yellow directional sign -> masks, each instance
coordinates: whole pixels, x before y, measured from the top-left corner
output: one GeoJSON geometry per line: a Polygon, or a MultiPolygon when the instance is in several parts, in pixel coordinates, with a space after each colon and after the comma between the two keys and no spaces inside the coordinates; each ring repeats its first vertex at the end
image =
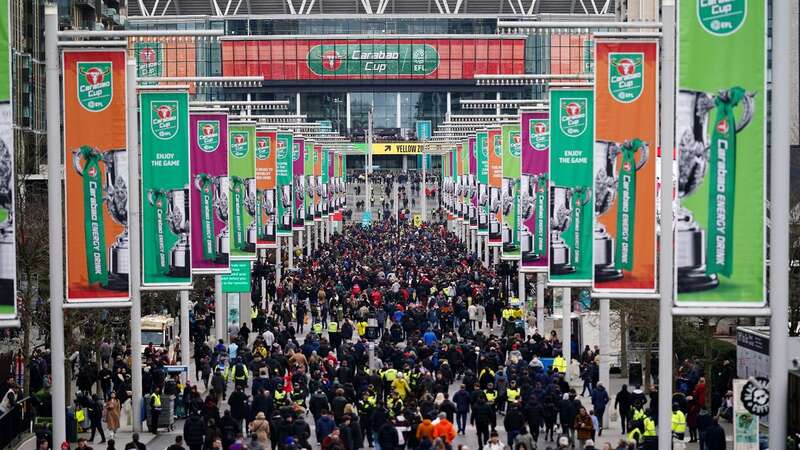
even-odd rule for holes
{"type": "Polygon", "coordinates": [[[423,143],[405,142],[387,142],[383,143],[372,143],[372,154],[379,155],[414,155],[423,153],[423,143]]]}

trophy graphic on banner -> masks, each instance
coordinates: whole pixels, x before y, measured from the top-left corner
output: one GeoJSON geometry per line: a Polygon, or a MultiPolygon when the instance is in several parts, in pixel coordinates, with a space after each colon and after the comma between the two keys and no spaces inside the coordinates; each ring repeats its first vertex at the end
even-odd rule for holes
{"type": "Polygon", "coordinates": [[[227,264],[230,251],[230,236],[228,224],[229,212],[228,196],[229,188],[228,176],[219,176],[213,178],[214,202],[213,204],[216,217],[225,224],[216,237],[216,262],[220,264],[227,264]]]}
{"type": "Polygon", "coordinates": [[[478,223],[479,229],[487,229],[488,227],[489,216],[483,212],[488,210],[487,209],[489,202],[488,185],[484,184],[479,184],[478,191],[478,223]]]}
{"type": "Polygon", "coordinates": [[[679,160],[678,195],[682,199],[694,193],[703,182],[707,169],[710,174],[713,198],[717,199],[719,186],[723,187],[726,199],[721,211],[717,209],[718,202],[709,200],[709,217],[717,217],[717,222],[723,221],[725,230],[720,234],[719,225],[707,230],[716,237],[706,237],[706,231],[694,220],[691,212],[681,205],[676,214],[676,261],[679,292],[689,292],[713,289],[719,285],[718,272],[731,272],[732,235],[728,230],[732,224],[733,192],[735,181],[734,167],[719,163],[719,159],[734,162],[736,134],[746,127],[752,119],[755,93],[746,93],[740,87],[720,91],[715,95],[698,91],[680,90],[676,102],[676,129],[679,160]],[[742,103],[742,115],[737,119],[734,115],[734,108],[742,103]],[[716,116],[710,125],[710,115],[716,108],[716,116]],[[725,156],[728,151],[734,155],[729,158],[725,156]]]}
{"type": "Polygon", "coordinates": [[[551,191],[551,236],[550,271],[554,274],[567,274],[575,272],[572,253],[580,248],[581,240],[574,238],[579,236],[582,225],[580,221],[582,208],[591,201],[591,189],[583,187],[570,187],[552,186],[551,191]],[[570,239],[573,247],[568,244],[565,238],[566,232],[574,222],[574,235],[570,239]]]}
{"type": "Polygon", "coordinates": [[[299,176],[293,178],[294,185],[296,206],[298,206],[294,208],[294,223],[299,224],[303,223],[305,215],[304,198],[305,200],[305,185],[303,176],[299,176]]]}
{"type": "Polygon", "coordinates": [[[291,213],[293,200],[291,191],[292,187],[291,185],[282,185],[278,191],[283,212],[281,217],[279,218],[282,229],[287,230],[291,229],[292,223],[292,218],[291,213]]]}
{"type": "Polygon", "coordinates": [[[501,226],[500,221],[497,220],[497,214],[500,213],[502,204],[501,194],[501,190],[495,187],[489,187],[489,211],[491,217],[489,223],[489,231],[490,235],[495,236],[501,233],[501,226]]]}
{"type": "MultiPolygon", "coordinates": [[[[519,186],[514,186],[520,181],[510,178],[503,178],[501,183],[502,185],[502,209],[504,217],[517,213],[515,206],[518,208],[514,201],[514,188],[519,189],[519,186]]],[[[507,220],[503,220],[502,227],[502,246],[504,252],[509,252],[516,251],[519,247],[513,242],[514,230],[507,220]]],[[[516,226],[519,226],[518,220],[519,216],[515,217],[516,226]]]]}
{"type": "Polygon", "coordinates": [[[12,197],[12,188],[13,176],[11,168],[12,156],[9,148],[0,137],[0,299],[11,301],[14,297],[15,266],[16,268],[15,253],[13,204],[12,197]]]}
{"type": "Polygon", "coordinates": [[[260,202],[261,210],[257,212],[268,219],[263,222],[263,228],[261,232],[264,237],[275,235],[275,189],[266,189],[264,190],[259,190],[258,194],[260,197],[260,202]]]}
{"type": "Polygon", "coordinates": [[[245,194],[244,203],[249,215],[253,218],[248,227],[246,234],[246,243],[244,251],[249,252],[255,252],[255,250],[258,238],[258,233],[256,221],[257,205],[257,191],[255,178],[247,178],[244,180],[245,194]]]}
{"type": "Polygon", "coordinates": [[[521,252],[523,260],[538,260],[540,256],[534,252],[534,236],[525,224],[525,221],[529,220],[534,217],[535,209],[535,188],[533,176],[522,174],[520,180],[521,185],[519,205],[520,211],[520,242],[521,252]]]}
{"type": "Polygon", "coordinates": [[[616,200],[618,204],[617,215],[617,236],[618,240],[625,236],[624,242],[618,242],[622,255],[615,255],[615,243],[613,238],[609,235],[605,226],[598,221],[595,221],[594,234],[594,244],[595,280],[600,281],[613,281],[623,277],[622,269],[631,270],[634,256],[632,245],[635,214],[636,172],[640,170],[648,160],[649,152],[647,144],[637,139],[620,144],[614,142],[598,141],[594,143],[595,191],[595,203],[594,214],[599,217],[607,213],[616,200]],[[622,160],[618,171],[616,161],[621,154],[622,160]],[[635,155],[641,150],[641,157],[636,162],[635,155]],[[626,208],[623,207],[623,202],[629,202],[626,208]]]}
{"type": "MultiPolygon", "coordinates": [[[[128,212],[127,208],[128,194],[127,188],[128,168],[128,157],[126,149],[114,149],[102,152],[98,149],[85,146],[72,152],[74,169],[84,180],[84,207],[87,213],[91,212],[93,198],[99,193],[95,189],[102,189],[102,200],[106,205],[112,220],[123,227],[123,232],[116,237],[105,258],[98,258],[102,261],[99,273],[86,267],[90,283],[99,282],[105,289],[124,291],[129,288],[130,252],[128,229],[128,212]],[[105,167],[105,173],[101,175],[100,168],[101,161],[105,167]]],[[[103,241],[105,239],[102,206],[96,215],[91,213],[90,218],[85,225],[99,230],[101,245],[105,245],[103,241]]]]}
{"type": "Polygon", "coordinates": [[[189,231],[190,227],[189,210],[189,190],[187,186],[182,189],[152,189],[147,192],[148,203],[157,210],[154,214],[157,240],[160,244],[166,241],[166,227],[173,235],[177,236],[177,240],[169,251],[164,247],[157,246],[156,257],[156,265],[161,275],[184,278],[189,277],[191,269],[189,231]]]}

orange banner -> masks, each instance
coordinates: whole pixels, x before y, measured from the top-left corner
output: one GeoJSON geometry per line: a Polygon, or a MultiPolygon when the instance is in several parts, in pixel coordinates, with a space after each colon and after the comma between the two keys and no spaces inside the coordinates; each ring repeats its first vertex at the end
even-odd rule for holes
{"type": "Polygon", "coordinates": [[[64,50],[63,55],[63,116],[65,156],[66,266],[67,301],[127,300],[129,296],[130,249],[127,232],[128,212],[128,154],[126,146],[126,50],[64,50]]]}
{"type": "Polygon", "coordinates": [[[275,220],[276,194],[277,133],[273,131],[256,131],[256,168],[255,172],[257,199],[257,247],[262,248],[270,248],[276,246],[276,224],[275,220]]]}
{"type": "Polygon", "coordinates": [[[595,75],[596,121],[596,136],[594,162],[595,184],[594,191],[596,220],[594,261],[595,265],[594,289],[613,297],[615,293],[626,294],[656,291],[656,186],[657,128],[658,44],[654,41],[632,40],[597,40],[595,49],[596,59],[595,75]]]}

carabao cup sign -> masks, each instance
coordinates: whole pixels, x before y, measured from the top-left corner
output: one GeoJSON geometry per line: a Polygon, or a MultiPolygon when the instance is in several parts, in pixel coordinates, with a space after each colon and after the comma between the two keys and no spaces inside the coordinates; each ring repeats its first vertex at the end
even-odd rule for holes
{"type": "Polygon", "coordinates": [[[477,165],[478,215],[478,235],[484,236],[488,236],[489,232],[489,167],[489,157],[488,134],[487,129],[476,132],[475,141],[477,165]]]}
{"type": "Polygon", "coordinates": [[[430,45],[422,44],[412,44],[360,43],[358,44],[329,44],[313,46],[308,52],[307,59],[308,66],[313,73],[321,76],[348,77],[365,75],[382,76],[415,75],[429,75],[439,67],[439,55],[437,49],[430,45]]]}
{"type": "Polygon", "coordinates": [[[618,294],[651,293],[656,291],[656,180],[657,122],[657,66],[658,46],[655,41],[597,39],[595,43],[596,140],[594,147],[594,211],[595,215],[594,238],[594,290],[612,297],[618,294]]]}
{"type": "Polygon", "coordinates": [[[141,117],[142,190],[141,194],[143,287],[173,288],[191,287],[192,239],[190,190],[189,125],[188,93],[184,91],[166,92],[159,91],[140,93],[141,117]]]}
{"type": "Polygon", "coordinates": [[[546,272],[549,264],[548,260],[549,172],[550,127],[548,111],[527,111],[520,114],[522,138],[520,210],[520,227],[521,271],[526,272],[546,272]]]}
{"type": "Polygon", "coordinates": [[[108,301],[125,301],[129,299],[130,247],[128,236],[128,156],[125,130],[127,126],[125,84],[126,50],[91,51],[90,50],[63,50],[63,86],[65,187],[66,293],[67,302],[108,301]]]}
{"type": "Polygon", "coordinates": [[[502,145],[502,170],[501,191],[502,227],[501,231],[502,241],[502,259],[511,260],[519,260],[521,256],[520,245],[519,209],[520,183],[521,169],[520,160],[522,148],[522,138],[519,124],[502,125],[501,141],[502,145]]]}
{"type": "Polygon", "coordinates": [[[277,236],[292,236],[293,207],[294,203],[293,196],[293,185],[292,180],[293,172],[292,157],[293,137],[292,133],[286,132],[281,132],[276,134],[276,170],[277,198],[276,212],[277,228],[277,236]]]}
{"type": "Polygon", "coordinates": [[[292,230],[299,231],[304,230],[305,218],[305,208],[304,201],[306,193],[305,162],[305,139],[296,135],[293,140],[293,144],[291,152],[293,192],[293,211],[292,230]]]}
{"type": "Polygon", "coordinates": [[[766,1],[738,0],[723,2],[679,0],[678,89],[676,104],[676,142],[678,154],[678,196],[681,207],[677,210],[675,246],[677,282],[676,304],[682,306],[763,306],[766,302],[765,152],[766,144],[766,1]]]}
{"type": "Polygon", "coordinates": [[[502,156],[502,133],[500,129],[490,129],[487,135],[488,157],[489,211],[489,245],[493,247],[502,245],[501,227],[502,221],[502,200],[501,187],[503,175],[502,156]]]}
{"type": "Polygon", "coordinates": [[[228,215],[228,117],[226,113],[191,113],[189,121],[190,151],[190,197],[192,257],[192,274],[215,274],[229,272],[230,234],[228,215]]]}
{"type": "MultiPolygon", "coordinates": [[[[16,257],[15,220],[15,188],[13,148],[12,105],[4,99],[0,103],[0,193],[0,245],[0,319],[11,319],[16,317],[16,257]]],[[[0,62],[0,67],[4,66],[3,62],[0,62]]]]}
{"type": "Polygon", "coordinates": [[[550,206],[549,229],[550,243],[549,266],[549,284],[556,286],[574,286],[591,285],[593,277],[593,238],[592,234],[593,214],[593,160],[594,134],[593,91],[589,89],[550,89],[550,206]]]}
{"type": "Polygon", "coordinates": [[[229,194],[230,252],[230,259],[235,260],[252,260],[256,258],[257,231],[256,220],[256,165],[255,146],[256,136],[255,125],[245,124],[229,125],[229,150],[228,154],[229,176],[229,194]]]}

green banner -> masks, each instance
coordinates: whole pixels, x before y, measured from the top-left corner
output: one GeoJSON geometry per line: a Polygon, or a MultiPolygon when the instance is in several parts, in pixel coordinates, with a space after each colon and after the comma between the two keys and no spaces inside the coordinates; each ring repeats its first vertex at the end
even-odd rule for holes
{"type": "Polygon", "coordinates": [[[594,97],[592,89],[550,89],[550,108],[551,151],[550,160],[551,192],[550,221],[551,249],[549,275],[550,285],[574,286],[591,285],[594,271],[592,255],[593,249],[593,228],[594,206],[593,195],[594,97]]]}
{"type": "Polygon", "coordinates": [[[489,231],[489,211],[488,166],[488,131],[484,130],[476,132],[475,150],[477,165],[478,203],[478,235],[488,235],[489,231]]]}
{"type": "Polygon", "coordinates": [[[292,173],[292,155],[290,150],[293,146],[293,137],[292,133],[277,133],[277,159],[276,163],[277,203],[277,235],[284,236],[292,236],[292,216],[293,196],[292,173]]]}
{"type": "Polygon", "coordinates": [[[762,306],[766,303],[765,248],[765,183],[766,43],[766,1],[740,0],[717,2],[680,0],[679,4],[678,95],[676,102],[676,143],[678,147],[678,195],[680,203],[676,219],[676,241],[677,304],[684,306],[717,306],[723,302],[743,306],[762,306]]]}
{"type": "MultiPolygon", "coordinates": [[[[160,42],[134,42],[134,51],[137,67],[137,77],[161,77],[163,74],[163,44],[160,42]]],[[[155,82],[148,82],[143,85],[153,85],[158,84],[155,82]]]]}
{"type": "Polygon", "coordinates": [[[308,66],[314,74],[326,76],[350,76],[357,75],[376,76],[427,75],[432,73],[439,67],[439,55],[437,49],[430,45],[424,44],[399,44],[343,43],[334,45],[329,44],[313,46],[308,52],[307,60],[308,66]]]}
{"type": "Polygon", "coordinates": [[[190,206],[189,124],[188,92],[145,92],[140,95],[141,114],[142,194],[142,257],[143,285],[155,287],[175,286],[180,287],[191,285],[191,263],[190,206]]]}
{"type": "Polygon", "coordinates": [[[253,260],[257,256],[255,252],[257,237],[255,214],[256,210],[255,149],[255,125],[229,125],[229,151],[228,155],[229,171],[229,199],[230,260],[253,260]]]}
{"type": "Polygon", "coordinates": [[[222,275],[222,293],[251,293],[251,261],[243,260],[238,261],[232,261],[230,264],[230,273],[222,275]]]}
{"type": "Polygon", "coordinates": [[[501,181],[501,205],[503,218],[501,231],[502,239],[502,259],[519,260],[521,256],[520,241],[519,201],[521,170],[521,129],[519,124],[507,124],[502,126],[502,169],[503,177],[501,181]]]}
{"type": "Polygon", "coordinates": [[[10,38],[10,25],[9,18],[11,17],[10,13],[9,0],[0,0],[0,102],[6,101],[10,99],[10,89],[11,85],[10,74],[10,38]]]}

